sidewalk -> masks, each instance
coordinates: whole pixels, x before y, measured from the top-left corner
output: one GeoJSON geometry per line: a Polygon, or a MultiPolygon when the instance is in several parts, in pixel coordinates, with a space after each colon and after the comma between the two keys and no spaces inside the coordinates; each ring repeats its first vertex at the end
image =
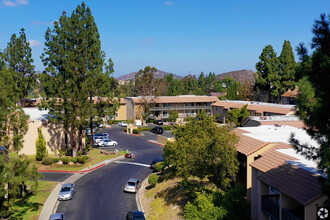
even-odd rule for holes
{"type": "MultiPolygon", "coordinates": [[[[44,204],[39,217],[39,220],[42,220],[49,219],[50,215],[56,212],[58,204],[58,194],[61,188],[62,184],[67,183],[73,183],[78,180],[78,179],[84,175],[110,163],[114,161],[119,160],[124,158],[124,155],[120,156],[118,156],[118,157],[103,161],[99,163],[92,165],[91,168],[85,168],[79,171],[77,171],[71,176],[62,182],[57,184],[56,186],[51,193],[44,204]]],[[[60,171],[53,171],[56,172],[62,172],[60,171]]],[[[50,172],[52,171],[47,171],[50,172]]]]}

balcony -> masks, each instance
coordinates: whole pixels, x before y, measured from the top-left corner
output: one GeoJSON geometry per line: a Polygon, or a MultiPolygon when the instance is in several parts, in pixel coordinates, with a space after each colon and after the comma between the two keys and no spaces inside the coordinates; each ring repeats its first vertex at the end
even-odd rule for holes
{"type": "Polygon", "coordinates": [[[282,211],[282,220],[300,220],[302,219],[298,217],[292,213],[288,210],[283,208],[282,211]]]}
{"type": "Polygon", "coordinates": [[[280,207],[278,203],[279,199],[279,195],[263,195],[261,198],[261,210],[266,214],[274,219],[278,220],[279,219],[280,211],[280,207]]]}

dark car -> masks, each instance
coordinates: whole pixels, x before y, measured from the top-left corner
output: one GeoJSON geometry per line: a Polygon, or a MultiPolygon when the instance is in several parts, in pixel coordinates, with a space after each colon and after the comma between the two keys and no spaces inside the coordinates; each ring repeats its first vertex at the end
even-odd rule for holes
{"type": "Polygon", "coordinates": [[[158,126],[153,128],[149,131],[155,134],[163,134],[163,132],[164,132],[162,127],[158,127],[158,126]]]}
{"type": "Polygon", "coordinates": [[[156,120],[155,119],[154,124],[159,125],[163,125],[163,121],[161,120],[156,120]]]}
{"type": "Polygon", "coordinates": [[[139,211],[129,211],[126,216],[126,220],[145,220],[145,217],[143,212],[139,211]]]}
{"type": "Polygon", "coordinates": [[[150,168],[153,169],[154,169],[156,163],[164,161],[164,159],[162,158],[157,158],[153,160],[150,164],[150,168]]]}

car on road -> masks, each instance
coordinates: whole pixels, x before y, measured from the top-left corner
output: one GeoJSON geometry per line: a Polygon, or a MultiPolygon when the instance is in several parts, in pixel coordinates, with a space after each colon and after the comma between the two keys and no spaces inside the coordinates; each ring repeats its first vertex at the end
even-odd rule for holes
{"type": "Polygon", "coordinates": [[[55,213],[51,215],[49,219],[50,220],[65,220],[65,217],[63,213],[55,213]]]}
{"type": "Polygon", "coordinates": [[[163,162],[165,160],[162,158],[157,158],[153,160],[150,164],[150,168],[153,169],[155,168],[155,164],[159,162],[163,162]]]}
{"type": "Polygon", "coordinates": [[[129,192],[136,193],[141,186],[141,180],[138,179],[130,178],[126,183],[123,190],[125,192],[129,192]]]}
{"type": "Polygon", "coordinates": [[[162,127],[157,126],[155,127],[154,127],[149,131],[155,134],[163,134],[164,131],[162,127]]]}
{"type": "Polygon", "coordinates": [[[75,184],[71,183],[67,183],[63,185],[60,191],[58,196],[58,200],[68,200],[72,199],[75,192],[75,184]]]}
{"type": "Polygon", "coordinates": [[[107,147],[112,146],[116,146],[119,144],[117,142],[109,139],[103,139],[105,140],[101,140],[98,144],[100,145],[98,146],[107,147]]]}
{"type": "Polygon", "coordinates": [[[163,121],[161,120],[156,120],[155,119],[154,124],[159,125],[163,125],[163,121]]]}
{"type": "Polygon", "coordinates": [[[127,127],[128,124],[126,122],[122,121],[118,123],[118,126],[125,127],[127,127]]]}
{"type": "Polygon", "coordinates": [[[145,220],[145,217],[143,212],[139,211],[129,211],[126,216],[126,220],[145,220]]]}

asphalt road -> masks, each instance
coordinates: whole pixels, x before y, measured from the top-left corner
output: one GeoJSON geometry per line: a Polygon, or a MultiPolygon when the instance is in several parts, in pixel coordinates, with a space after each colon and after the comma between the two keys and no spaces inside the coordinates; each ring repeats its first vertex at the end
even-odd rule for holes
{"type": "Polygon", "coordinates": [[[131,210],[137,210],[135,198],[135,194],[123,193],[123,186],[129,178],[137,178],[143,180],[153,171],[144,165],[149,165],[154,158],[161,157],[162,147],[156,144],[147,141],[151,139],[155,139],[155,135],[151,134],[147,134],[144,136],[136,136],[128,135],[119,127],[115,126],[112,128],[104,130],[109,133],[110,138],[118,142],[118,148],[127,149],[135,154],[135,158],[121,160],[121,162],[130,162],[139,163],[142,165],[136,165],[121,163],[113,163],[96,170],[83,176],[75,182],[76,186],[76,193],[73,199],[69,201],[61,201],[56,212],[63,212],[68,220],[94,219],[101,220],[105,219],[110,220],[116,220],[125,219],[127,212],[131,210]]]}

